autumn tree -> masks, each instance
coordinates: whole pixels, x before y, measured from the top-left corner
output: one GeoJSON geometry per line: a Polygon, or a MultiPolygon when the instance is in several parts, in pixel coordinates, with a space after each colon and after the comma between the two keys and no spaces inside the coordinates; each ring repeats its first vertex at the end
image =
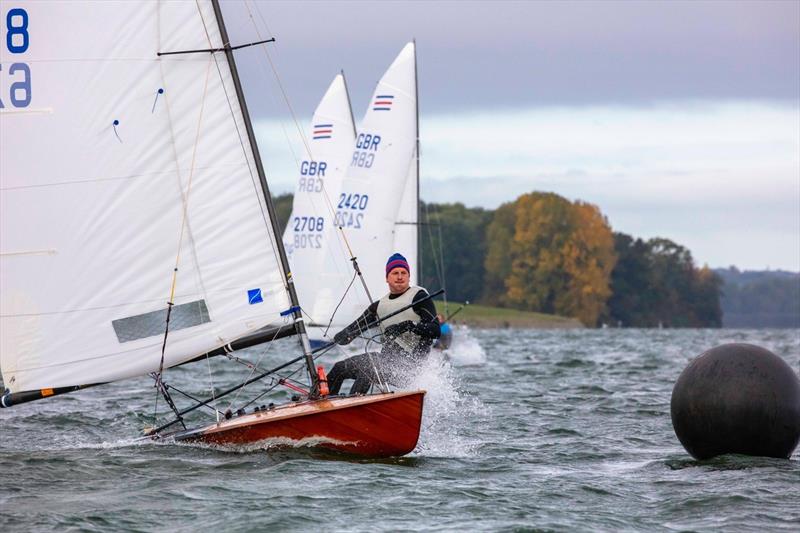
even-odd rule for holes
{"type": "Polygon", "coordinates": [[[507,305],[505,283],[511,271],[511,263],[509,252],[514,235],[515,221],[515,208],[514,203],[507,203],[500,206],[495,212],[486,230],[486,255],[483,263],[485,271],[482,301],[488,305],[501,306],[507,305]]]}
{"type": "Polygon", "coordinates": [[[606,311],[606,303],[611,294],[610,285],[610,276],[616,261],[612,232],[606,219],[596,206],[581,202],[575,202],[572,207],[575,225],[563,249],[564,269],[568,276],[568,289],[563,295],[563,301],[557,300],[556,306],[561,314],[578,318],[586,325],[596,325],[600,316],[606,311]]]}
{"type": "Polygon", "coordinates": [[[616,259],[612,234],[607,221],[596,206],[580,202],[573,203],[553,193],[531,193],[519,197],[514,203],[501,206],[487,230],[488,248],[486,262],[486,302],[504,304],[523,309],[576,317],[588,325],[595,325],[605,309],[605,303],[610,294],[610,275],[616,259]],[[499,291],[500,279],[505,291],[499,291]]]}

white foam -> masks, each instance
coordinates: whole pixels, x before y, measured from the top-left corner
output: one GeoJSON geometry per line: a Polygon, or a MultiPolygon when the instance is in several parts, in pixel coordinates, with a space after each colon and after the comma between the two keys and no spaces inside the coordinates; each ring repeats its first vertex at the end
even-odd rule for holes
{"type": "Polygon", "coordinates": [[[224,444],[206,443],[199,441],[175,442],[172,443],[184,446],[200,448],[233,453],[250,453],[260,451],[271,451],[284,450],[288,448],[308,448],[313,449],[325,444],[340,445],[340,446],[358,444],[358,441],[345,441],[319,436],[313,436],[300,439],[294,439],[286,437],[275,437],[262,439],[251,443],[224,444]]]}
{"type": "Polygon", "coordinates": [[[450,363],[443,358],[430,356],[427,360],[421,372],[411,384],[411,388],[427,390],[426,394],[420,438],[414,454],[433,457],[465,457],[475,455],[478,441],[470,437],[470,429],[476,422],[476,417],[484,417],[488,412],[480,401],[460,390],[458,377],[450,363]]]}
{"type": "Polygon", "coordinates": [[[477,366],[485,364],[487,360],[486,353],[472,334],[468,326],[464,325],[454,327],[452,344],[444,353],[450,360],[453,365],[457,367],[466,366],[477,366]]]}

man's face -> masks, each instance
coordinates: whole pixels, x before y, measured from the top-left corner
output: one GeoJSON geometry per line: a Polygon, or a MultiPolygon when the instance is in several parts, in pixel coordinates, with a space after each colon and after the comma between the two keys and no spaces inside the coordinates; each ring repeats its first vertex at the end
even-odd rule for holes
{"type": "Polygon", "coordinates": [[[400,294],[406,291],[409,286],[409,273],[405,268],[399,267],[391,270],[387,276],[387,281],[389,288],[391,294],[400,294]]]}

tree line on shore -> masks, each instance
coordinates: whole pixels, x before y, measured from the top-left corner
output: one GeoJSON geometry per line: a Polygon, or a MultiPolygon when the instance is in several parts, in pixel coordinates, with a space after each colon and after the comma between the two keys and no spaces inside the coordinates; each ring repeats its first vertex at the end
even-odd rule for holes
{"type": "MultiPolygon", "coordinates": [[[[479,302],[488,305],[574,317],[589,327],[603,325],[630,327],[719,327],[723,324],[720,302],[722,280],[713,270],[695,265],[690,251],[677,243],[663,238],[644,240],[613,230],[597,206],[579,201],[572,202],[554,193],[531,192],[493,210],[466,207],[462,204],[422,204],[419,230],[421,254],[420,268],[422,285],[433,290],[445,286],[449,300],[479,302]]],[[[290,215],[292,194],[275,198],[279,219],[284,225],[290,215]]]]}
{"type": "Polygon", "coordinates": [[[723,326],[735,328],[800,328],[800,273],[779,270],[753,271],[741,271],[734,266],[724,269],[714,269],[724,282],[724,293],[721,301],[723,312],[723,326]]]}

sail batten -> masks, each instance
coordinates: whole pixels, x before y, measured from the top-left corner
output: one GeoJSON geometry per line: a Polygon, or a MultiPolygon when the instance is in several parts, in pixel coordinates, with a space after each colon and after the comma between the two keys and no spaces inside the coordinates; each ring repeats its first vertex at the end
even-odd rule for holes
{"type": "MultiPolygon", "coordinates": [[[[0,82],[0,97],[5,106],[21,113],[0,113],[0,305],[0,371],[10,392],[73,388],[146,374],[160,368],[160,342],[158,322],[167,305],[176,260],[178,267],[175,306],[195,304],[182,327],[170,331],[165,356],[165,367],[175,366],[269,326],[281,327],[288,321],[279,314],[291,306],[283,264],[257,169],[259,162],[245,131],[246,122],[226,54],[157,56],[162,51],[226,47],[211,2],[111,2],[80,4],[55,1],[23,3],[29,30],[26,50],[0,43],[0,62],[28,65],[28,93],[19,90],[10,102],[7,75],[0,82]],[[27,109],[52,109],[51,113],[23,113],[27,109]],[[131,326],[120,336],[115,324],[131,326]],[[51,250],[55,253],[18,253],[51,250]]],[[[3,3],[0,15],[5,20],[9,8],[3,3]]]]}

